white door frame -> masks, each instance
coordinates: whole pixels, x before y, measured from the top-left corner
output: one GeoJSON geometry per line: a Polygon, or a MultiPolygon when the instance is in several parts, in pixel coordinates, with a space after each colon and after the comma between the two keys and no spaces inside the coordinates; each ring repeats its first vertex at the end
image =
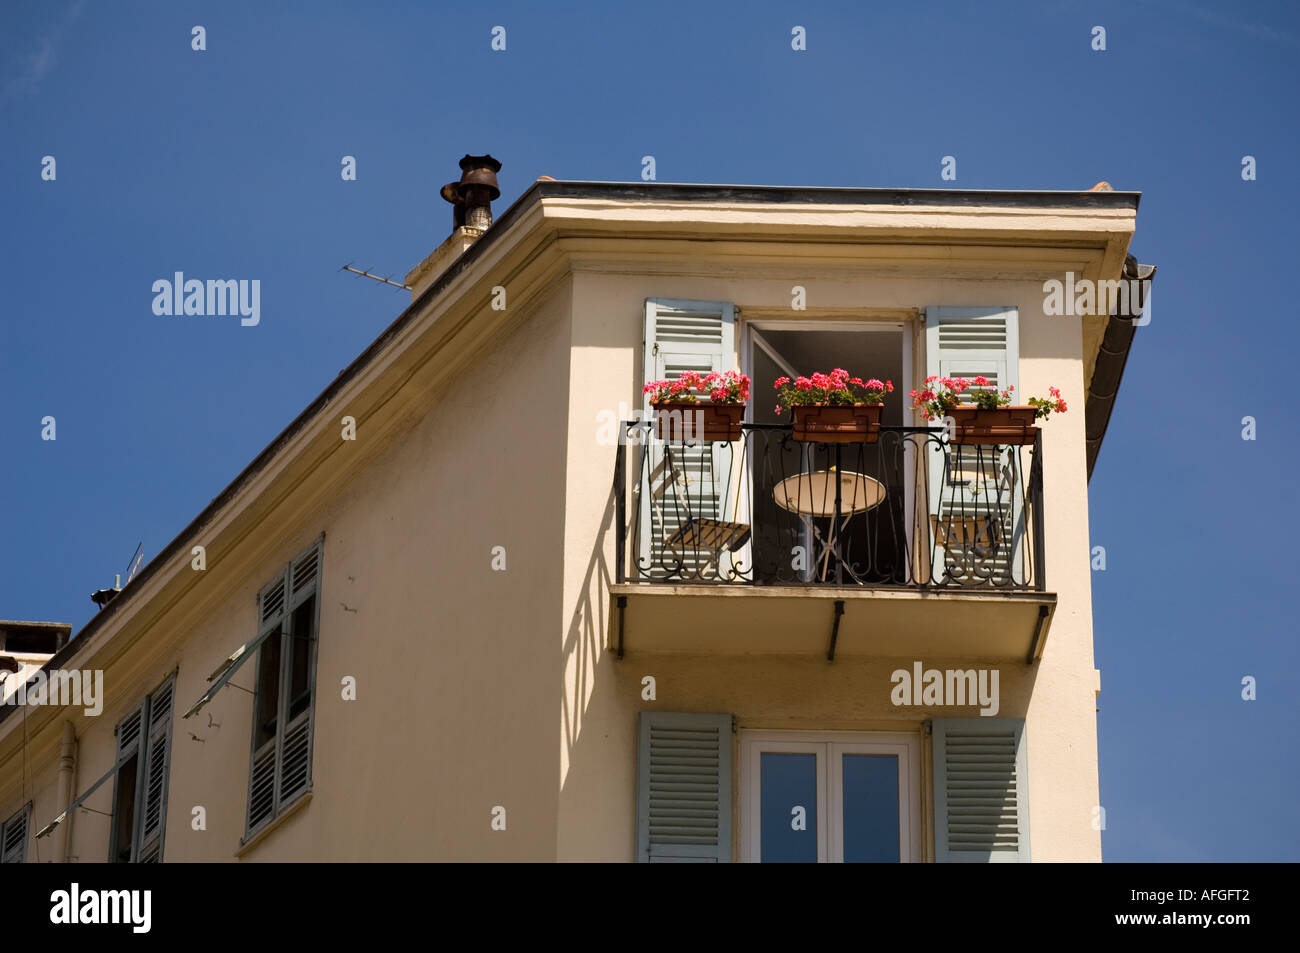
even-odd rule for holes
{"type": "MultiPolygon", "coordinates": [[[[788,375],[795,376],[784,360],[759,333],[757,342],[753,333],[770,330],[898,332],[902,342],[902,381],[896,392],[903,401],[911,389],[912,363],[912,322],[898,322],[745,319],[739,305],[734,313],[739,332],[741,373],[753,379],[752,347],[756,342],[788,375]]],[[[916,461],[913,442],[905,440],[903,445],[904,523],[906,538],[906,549],[909,560],[915,561],[913,545],[915,533],[914,504],[914,477],[916,461]]],[[[742,492],[736,520],[753,524],[751,506],[753,496],[752,461],[747,453],[744,471],[740,476],[747,493],[742,492]]],[[[747,541],[744,551],[744,563],[753,570],[752,543],[747,541]]],[[[750,405],[745,408],[745,422],[753,422],[752,406],[758,395],[751,395],[750,405]]],[[[904,426],[909,426],[911,409],[904,404],[902,420],[904,426]]]]}
{"type": "Polygon", "coordinates": [[[910,322],[892,321],[770,320],[760,318],[745,319],[741,308],[737,306],[735,319],[740,331],[741,371],[752,378],[752,363],[750,357],[750,330],[765,331],[783,331],[787,330],[810,331],[892,331],[901,333],[903,340],[903,370],[902,393],[910,392],[912,336],[908,333],[910,322]]]}
{"type": "Polygon", "coordinates": [[[740,763],[740,857],[742,862],[759,862],[761,858],[761,756],[763,752],[817,754],[818,862],[843,862],[842,785],[842,754],[877,754],[897,756],[899,772],[899,862],[918,862],[921,858],[921,738],[919,732],[784,731],[740,730],[739,735],[740,763]]]}

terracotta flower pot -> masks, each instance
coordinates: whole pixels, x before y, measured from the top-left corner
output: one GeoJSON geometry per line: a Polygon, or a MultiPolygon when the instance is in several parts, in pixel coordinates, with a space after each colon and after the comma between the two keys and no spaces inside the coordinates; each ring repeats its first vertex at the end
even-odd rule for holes
{"type": "Polygon", "coordinates": [[[951,442],[957,445],[1032,445],[1039,428],[1034,425],[1036,409],[1029,405],[1009,405],[990,410],[981,409],[977,405],[961,404],[951,410],[949,415],[955,420],[955,435],[951,442]]]}
{"type": "Polygon", "coordinates": [[[795,440],[810,442],[839,443],[874,443],[878,441],[883,404],[860,405],[797,405],[793,406],[793,436],[795,440]]]}
{"type": "Polygon", "coordinates": [[[715,404],[707,402],[692,403],[682,402],[667,402],[652,405],[655,412],[656,435],[659,439],[677,441],[686,440],[733,441],[741,437],[741,423],[745,404],[715,404]]]}

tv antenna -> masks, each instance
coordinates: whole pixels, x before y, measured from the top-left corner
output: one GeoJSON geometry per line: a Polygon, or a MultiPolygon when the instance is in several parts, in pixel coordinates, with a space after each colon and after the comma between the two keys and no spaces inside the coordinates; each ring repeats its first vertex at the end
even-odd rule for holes
{"type": "Polygon", "coordinates": [[[128,569],[127,580],[128,584],[132,580],[142,566],[143,560],[143,544],[141,540],[134,553],[128,569]]]}
{"type": "Polygon", "coordinates": [[[352,263],[348,263],[340,269],[395,287],[405,290],[409,290],[410,286],[390,280],[392,276],[382,277],[372,273],[368,270],[358,269],[352,267],[352,263]]]}

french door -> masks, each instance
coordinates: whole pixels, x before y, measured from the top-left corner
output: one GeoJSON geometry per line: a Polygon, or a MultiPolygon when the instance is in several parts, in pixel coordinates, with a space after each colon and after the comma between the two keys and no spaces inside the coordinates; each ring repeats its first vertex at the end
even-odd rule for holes
{"type": "Polygon", "coordinates": [[[753,862],[909,862],[919,858],[919,738],[913,735],[877,733],[743,732],[741,740],[741,859],[753,862]]]}

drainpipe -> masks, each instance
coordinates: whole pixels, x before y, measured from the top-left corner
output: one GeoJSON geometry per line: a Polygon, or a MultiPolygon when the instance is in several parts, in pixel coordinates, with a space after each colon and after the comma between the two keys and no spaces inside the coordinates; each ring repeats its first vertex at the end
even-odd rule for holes
{"type": "MultiPolygon", "coordinates": [[[[74,781],[76,757],[76,740],[74,727],[70,720],[65,720],[62,727],[57,782],[57,805],[60,809],[72,802],[74,791],[74,781]]],[[[53,863],[66,863],[69,855],[70,833],[74,817],[70,814],[53,832],[53,863]]]]}

